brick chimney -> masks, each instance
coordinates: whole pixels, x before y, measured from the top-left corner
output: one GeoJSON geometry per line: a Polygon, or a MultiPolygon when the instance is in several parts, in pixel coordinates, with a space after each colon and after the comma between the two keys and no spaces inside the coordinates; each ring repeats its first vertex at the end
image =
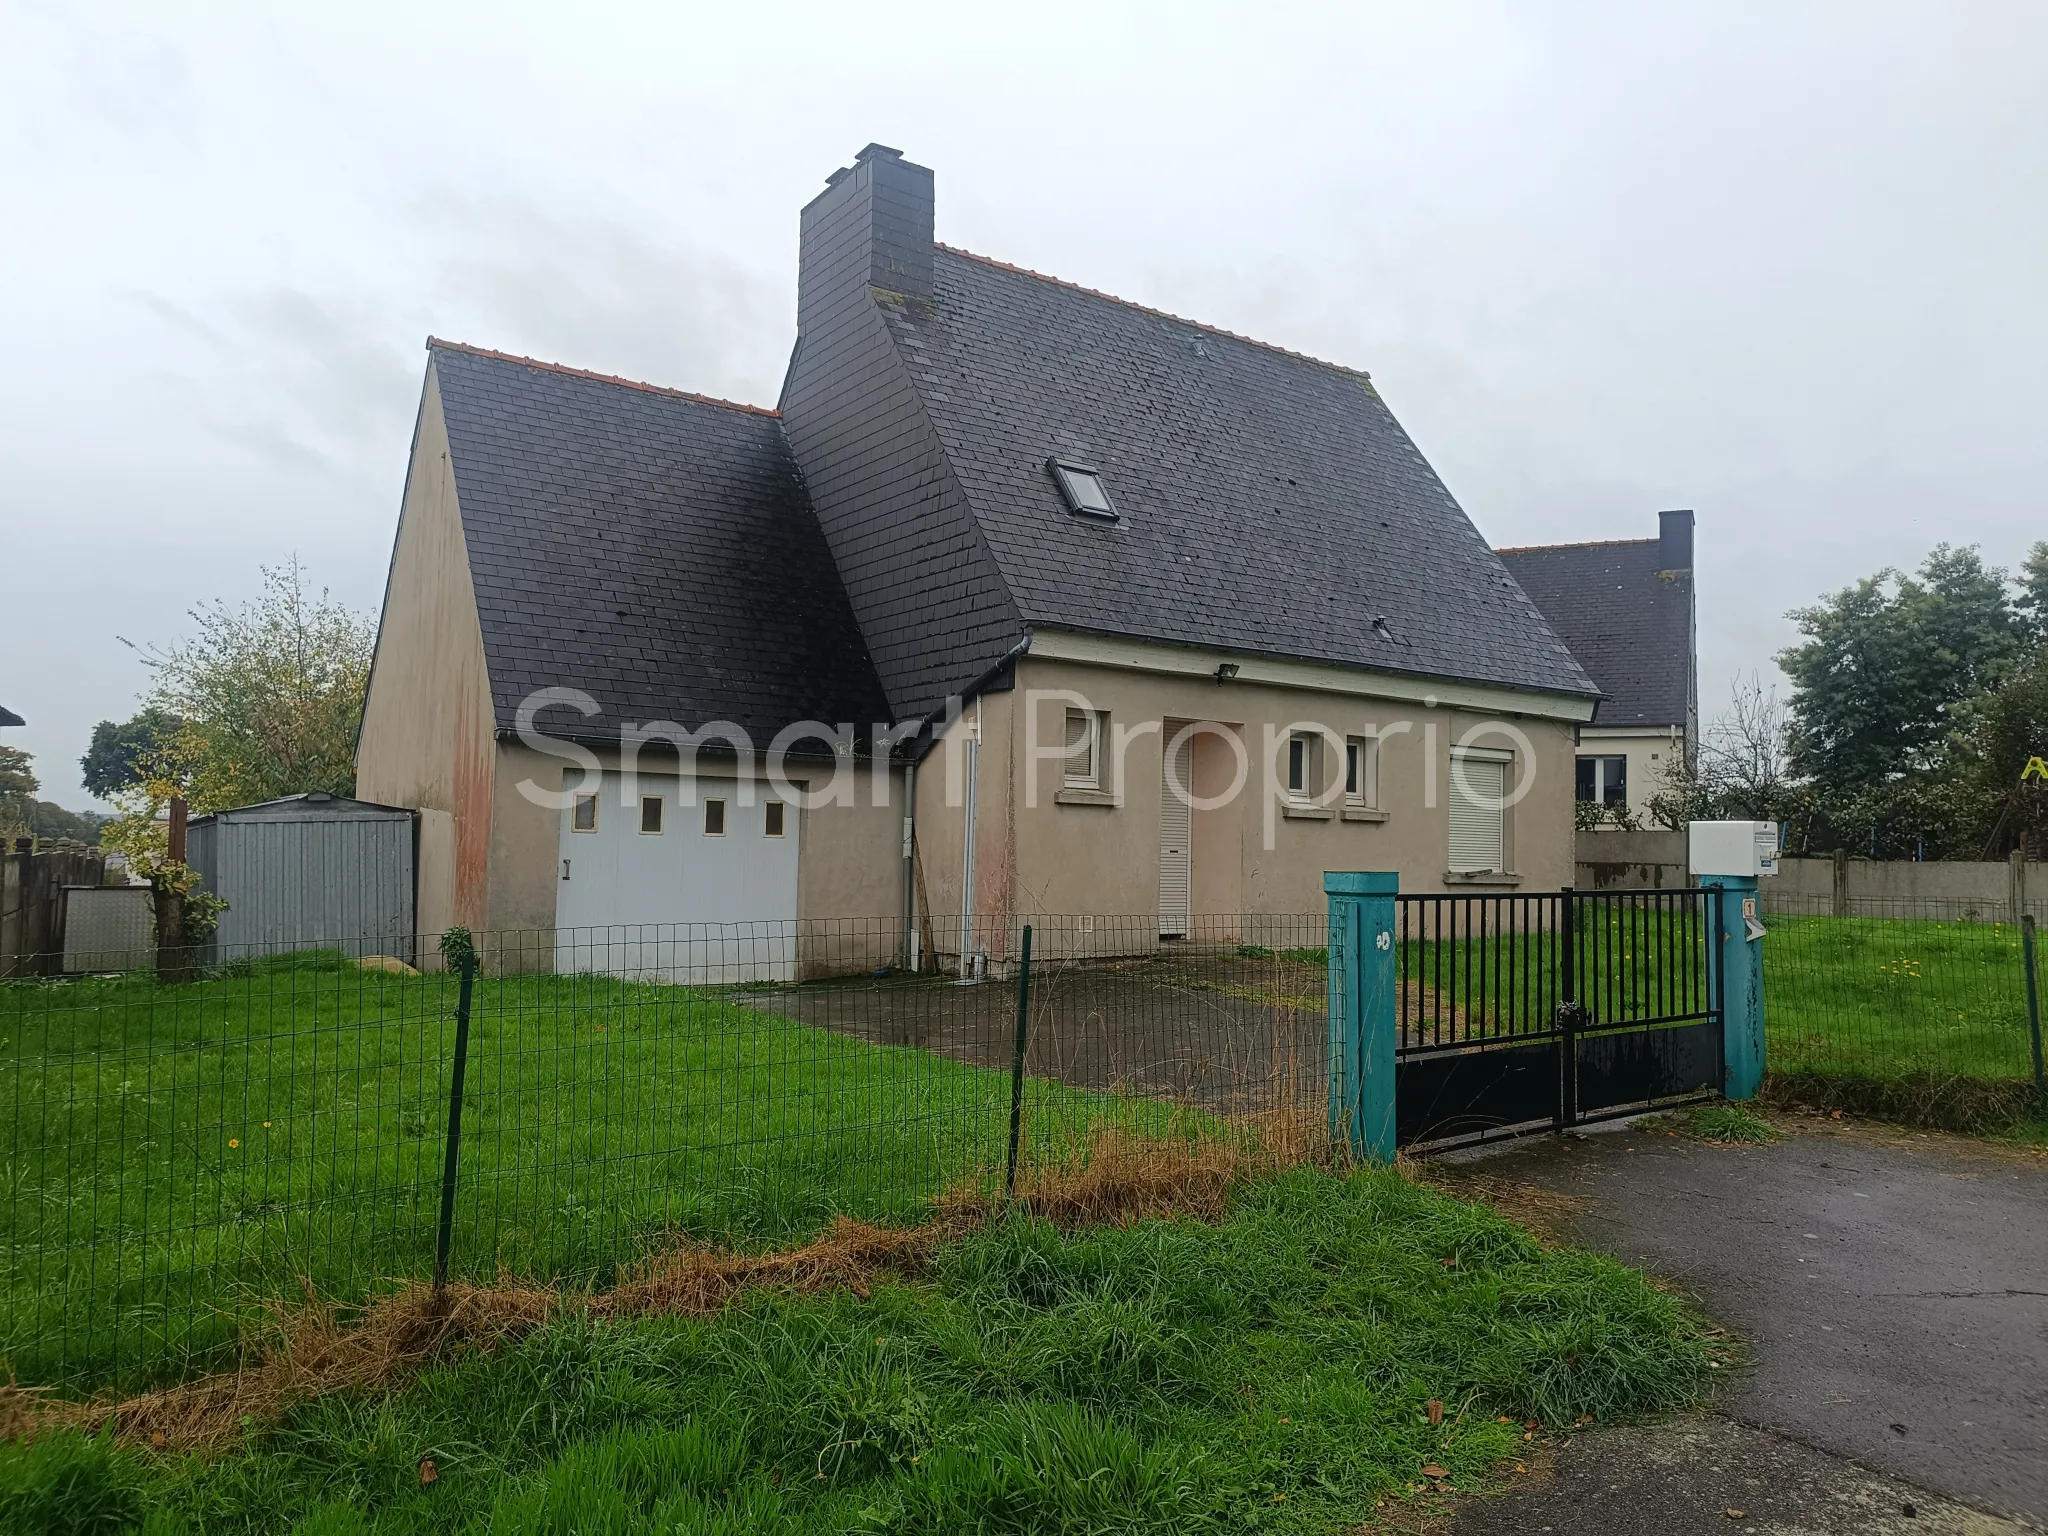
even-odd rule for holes
{"type": "Polygon", "coordinates": [[[927,299],[933,294],[934,181],[932,170],[905,160],[900,150],[872,143],[859,152],[853,165],[828,176],[826,189],[802,209],[799,280],[799,332],[810,331],[815,320],[843,303],[848,288],[872,288],[927,299]]]}

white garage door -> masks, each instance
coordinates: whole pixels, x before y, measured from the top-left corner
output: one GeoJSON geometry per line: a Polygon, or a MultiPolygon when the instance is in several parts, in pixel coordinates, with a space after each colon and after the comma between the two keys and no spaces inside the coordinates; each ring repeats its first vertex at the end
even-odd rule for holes
{"type": "Polygon", "coordinates": [[[800,812],[765,782],[751,785],[745,798],[734,779],[639,774],[632,799],[623,801],[621,776],[607,772],[601,789],[562,811],[557,882],[556,970],[601,972],[691,983],[795,979],[800,812]]]}

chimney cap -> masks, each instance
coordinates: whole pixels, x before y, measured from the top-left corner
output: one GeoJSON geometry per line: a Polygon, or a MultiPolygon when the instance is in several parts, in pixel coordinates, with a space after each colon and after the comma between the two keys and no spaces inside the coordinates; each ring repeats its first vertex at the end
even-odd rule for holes
{"type": "Polygon", "coordinates": [[[904,154],[901,150],[876,142],[871,142],[856,154],[856,164],[864,163],[878,159],[902,159],[904,154]]]}

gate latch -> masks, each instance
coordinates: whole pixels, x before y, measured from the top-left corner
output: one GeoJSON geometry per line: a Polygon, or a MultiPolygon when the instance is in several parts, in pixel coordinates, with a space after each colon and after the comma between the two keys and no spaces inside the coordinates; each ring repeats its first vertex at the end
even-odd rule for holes
{"type": "Polygon", "coordinates": [[[1559,1003],[1556,1012],[1556,1024],[1561,1029],[1570,1029],[1583,1026],[1590,1022],[1590,1014],[1584,1004],[1577,1000],[1570,1000],[1559,1003]]]}

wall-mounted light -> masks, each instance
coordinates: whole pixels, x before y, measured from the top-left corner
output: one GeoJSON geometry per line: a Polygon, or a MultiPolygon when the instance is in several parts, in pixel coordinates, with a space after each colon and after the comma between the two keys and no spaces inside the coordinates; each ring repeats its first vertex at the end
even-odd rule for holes
{"type": "Polygon", "coordinates": [[[1219,684],[1223,683],[1235,678],[1239,671],[1239,664],[1232,662],[1223,662],[1217,667],[1214,675],[1219,684]]]}

